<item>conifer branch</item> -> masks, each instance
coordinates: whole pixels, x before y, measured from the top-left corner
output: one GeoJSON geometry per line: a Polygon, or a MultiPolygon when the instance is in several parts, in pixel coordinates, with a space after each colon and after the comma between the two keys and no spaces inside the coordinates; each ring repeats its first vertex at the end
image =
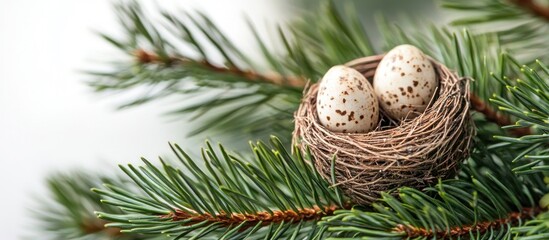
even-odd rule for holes
{"type": "Polygon", "coordinates": [[[547,135],[549,128],[549,88],[547,81],[549,78],[549,70],[548,66],[540,61],[536,61],[536,63],[530,67],[515,63],[514,68],[519,68],[521,73],[515,81],[510,81],[505,76],[501,77],[493,75],[496,80],[507,85],[506,88],[510,96],[506,97],[495,95],[490,100],[497,105],[501,111],[513,116],[519,120],[509,129],[525,127],[538,130],[534,133],[520,137],[495,136],[495,138],[501,141],[496,147],[508,147],[512,146],[518,153],[513,162],[522,164],[514,168],[515,172],[524,174],[531,173],[547,172],[549,168],[546,161],[548,152],[545,148],[549,143],[549,135],[547,135]]]}
{"type": "Polygon", "coordinates": [[[200,214],[191,214],[186,211],[177,210],[163,217],[170,218],[175,221],[185,220],[185,225],[191,225],[206,222],[213,224],[218,224],[227,227],[244,224],[240,229],[243,230],[260,224],[263,226],[267,226],[271,224],[279,224],[285,222],[293,222],[297,223],[303,221],[317,221],[326,216],[331,216],[337,210],[346,209],[350,209],[351,204],[343,208],[337,205],[333,205],[320,207],[316,205],[312,207],[295,210],[276,210],[269,212],[264,211],[255,213],[233,213],[229,214],[222,212],[215,215],[212,215],[208,213],[200,214]]]}
{"type": "Polygon", "coordinates": [[[291,76],[289,77],[283,76],[277,73],[262,74],[251,70],[245,70],[232,66],[218,66],[212,63],[207,60],[203,60],[198,62],[189,58],[179,57],[170,57],[165,60],[160,59],[156,54],[140,49],[135,52],[135,56],[137,61],[142,64],[163,64],[174,67],[179,67],[176,65],[197,64],[211,71],[219,74],[234,75],[241,78],[246,81],[253,82],[257,81],[285,88],[294,88],[301,89],[305,87],[307,80],[302,77],[295,77],[291,76]]]}
{"type": "Polygon", "coordinates": [[[471,225],[456,226],[449,229],[434,231],[431,229],[408,226],[401,224],[394,228],[394,231],[398,233],[405,233],[406,237],[412,239],[420,237],[427,238],[445,239],[449,238],[451,239],[463,237],[470,235],[471,231],[482,235],[488,231],[499,230],[501,228],[511,226],[515,226],[520,221],[530,220],[542,212],[542,208],[537,207],[525,208],[518,212],[510,212],[507,217],[488,221],[484,221],[471,225]]]}
{"type": "Polygon", "coordinates": [[[209,145],[202,153],[203,158],[200,163],[190,157],[176,145],[172,145],[172,149],[182,164],[181,169],[162,161],[161,169],[144,160],[146,167],[135,167],[131,165],[121,168],[136,184],[146,194],[130,192],[118,186],[105,185],[106,189],[96,189],[92,190],[103,196],[103,202],[122,209],[127,213],[115,214],[108,212],[97,212],[100,218],[110,222],[107,226],[120,228],[125,233],[161,234],[172,237],[191,235],[196,238],[203,236],[211,236],[240,239],[247,235],[259,238],[274,239],[284,236],[307,236],[311,234],[322,235],[325,229],[315,224],[323,217],[332,215],[336,210],[351,208],[347,198],[342,195],[341,191],[324,180],[310,163],[314,158],[308,153],[303,156],[300,149],[295,148],[292,154],[285,150],[281,142],[273,136],[271,149],[261,142],[252,146],[254,157],[246,160],[228,152],[222,147],[217,151],[209,145]],[[266,230],[273,228],[285,228],[283,232],[266,230]]]}

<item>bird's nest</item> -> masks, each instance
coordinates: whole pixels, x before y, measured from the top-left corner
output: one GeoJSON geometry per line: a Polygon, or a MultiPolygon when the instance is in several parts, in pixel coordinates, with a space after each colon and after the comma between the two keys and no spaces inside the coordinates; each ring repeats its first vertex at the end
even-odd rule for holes
{"type": "MultiPolygon", "coordinates": [[[[314,164],[320,173],[331,182],[332,176],[332,160],[334,169],[335,185],[341,188],[357,204],[369,204],[379,198],[381,192],[394,192],[396,188],[404,186],[422,188],[434,183],[440,178],[449,178],[454,176],[458,169],[459,163],[468,157],[470,144],[475,130],[469,111],[469,81],[465,78],[460,78],[443,65],[431,59],[439,84],[435,95],[424,112],[417,117],[397,124],[387,118],[383,112],[377,129],[367,133],[340,133],[330,131],[319,123],[316,107],[318,83],[308,87],[299,108],[295,114],[294,142],[308,147],[315,157],[314,164]]],[[[383,54],[354,60],[345,65],[361,72],[371,82],[383,54]]]]}

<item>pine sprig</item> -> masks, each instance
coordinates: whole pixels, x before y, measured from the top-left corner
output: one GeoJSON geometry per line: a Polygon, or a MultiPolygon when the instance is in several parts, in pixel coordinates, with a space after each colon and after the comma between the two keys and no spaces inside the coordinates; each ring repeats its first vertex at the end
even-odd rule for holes
{"type": "Polygon", "coordinates": [[[506,77],[500,78],[495,76],[493,77],[507,86],[507,92],[517,101],[512,102],[495,94],[491,100],[498,105],[500,110],[516,117],[519,120],[514,124],[507,127],[510,128],[528,127],[536,130],[535,134],[520,137],[496,136],[496,138],[503,141],[492,148],[512,147],[519,153],[512,161],[518,164],[515,168],[516,173],[533,173],[540,172],[547,173],[549,169],[547,159],[549,159],[549,154],[546,148],[549,141],[547,134],[549,131],[549,109],[549,85],[546,83],[549,78],[549,67],[538,60],[535,65],[531,67],[516,65],[515,67],[521,70],[522,74],[516,80],[512,80],[506,77]]]}
{"type": "MultiPolygon", "coordinates": [[[[88,83],[97,91],[125,91],[144,88],[143,96],[121,106],[123,108],[146,103],[163,97],[182,95],[184,100],[171,114],[193,113],[192,119],[202,119],[200,126],[188,134],[195,135],[207,129],[211,132],[215,130],[226,132],[233,130],[248,131],[259,135],[275,130],[288,131],[292,124],[290,120],[295,107],[299,102],[303,86],[307,83],[302,79],[287,78],[279,72],[260,71],[261,67],[257,63],[247,59],[246,54],[239,50],[211,20],[202,14],[185,14],[183,18],[164,12],[162,22],[154,21],[143,12],[139,4],[133,2],[117,6],[120,22],[127,35],[120,39],[103,34],[102,37],[126,54],[126,59],[109,65],[116,66],[112,71],[89,72],[97,77],[88,83]],[[221,56],[221,60],[214,59],[217,55],[221,56]],[[184,51],[180,49],[192,49],[192,51],[184,51]]],[[[273,55],[269,50],[264,50],[266,57],[273,55]]]]}
{"type": "Polygon", "coordinates": [[[176,144],[172,148],[182,165],[177,168],[161,160],[161,167],[157,167],[144,159],[144,167],[120,166],[123,170],[145,194],[126,191],[123,186],[105,185],[106,189],[93,189],[102,195],[105,203],[122,209],[126,213],[99,212],[97,216],[110,222],[107,226],[120,228],[125,233],[162,234],[178,239],[188,236],[192,239],[205,238],[241,239],[246,236],[252,239],[264,238],[269,239],[283,238],[290,239],[302,239],[306,236],[321,238],[325,229],[315,224],[324,216],[331,215],[334,210],[348,208],[349,204],[338,189],[331,187],[307,161],[315,161],[311,154],[301,155],[300,149],[295,149],[294,154],[289,153],[278,139],[272,138],[272,148],[260,142],[251,146],[255,157],[251,159],[245,159],[229,153],[221,145],[217,151],[209,143],[202,153],[202,162],[192,159],[176,144]]]}

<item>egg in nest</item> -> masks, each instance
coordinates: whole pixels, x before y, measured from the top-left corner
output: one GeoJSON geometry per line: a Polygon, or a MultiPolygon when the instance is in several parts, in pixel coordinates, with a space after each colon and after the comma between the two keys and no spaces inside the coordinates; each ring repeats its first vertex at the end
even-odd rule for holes
{"type": "Polygon", "coordinates": [[[406,119],[412,119],[422,114],[435,94],[438,84],[434,68],[428,57],[419,49],[411,45],[401,45],[394,48],[386,54],[380,62],[376,70],[373,82],[374,90],[377,96],[381,106],[388,116],[398,121],[406,119]]]}
{"type": "Polygon", "coordinates": [[[370,83],[362,74],[355,69],[340,65],[331,68],[323,77],[319,85],[316,105],[318,118],[319,122],[325,127],[333,132],[354,133],[363,133],[371,131],[377,127],[379,119],[379,106],[377,98],[370,83]]]}

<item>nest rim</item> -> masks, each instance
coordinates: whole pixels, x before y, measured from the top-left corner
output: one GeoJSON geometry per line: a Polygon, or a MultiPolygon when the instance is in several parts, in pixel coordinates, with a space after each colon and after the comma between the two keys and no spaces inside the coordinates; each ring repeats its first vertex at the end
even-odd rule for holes
{"type": "MultiPolygon", "coordinates": [[[[415,118],[402,121],[399,125],[384,129],[379,126],[375,130],[365,133],[348,133],[332,132],[319,123],[316,108],[316,95],[319,83],[309,85],[304,91],[304,96],[299,108],[295,113],[295,128],[293,138],[294,143],[306,145],[316,158],[311,161],[323,177],[333,184],[339,186],[355,204],[370,204],[378,199],[383,191],[396,195],[393,190],[405,186],[416,188],[422,188],[437,182],[438,178],[451,178],[457,173],[460,162],[468,157],[471,143],[475,130],[469,111],[470,107],[469,96],[469,79],[460,78],[441,63],[429,58],[434,68],[439,83],[435,96],[428,105],[424,112],[415,118]],[[332,160],[336,156],[334,167],[335,184],[332,180],[332,160]]],[[[352,60],[344,65],[355,69],[365,76],[371,84],[377,67],[384,55],[375,55],[352,60]]]]}

